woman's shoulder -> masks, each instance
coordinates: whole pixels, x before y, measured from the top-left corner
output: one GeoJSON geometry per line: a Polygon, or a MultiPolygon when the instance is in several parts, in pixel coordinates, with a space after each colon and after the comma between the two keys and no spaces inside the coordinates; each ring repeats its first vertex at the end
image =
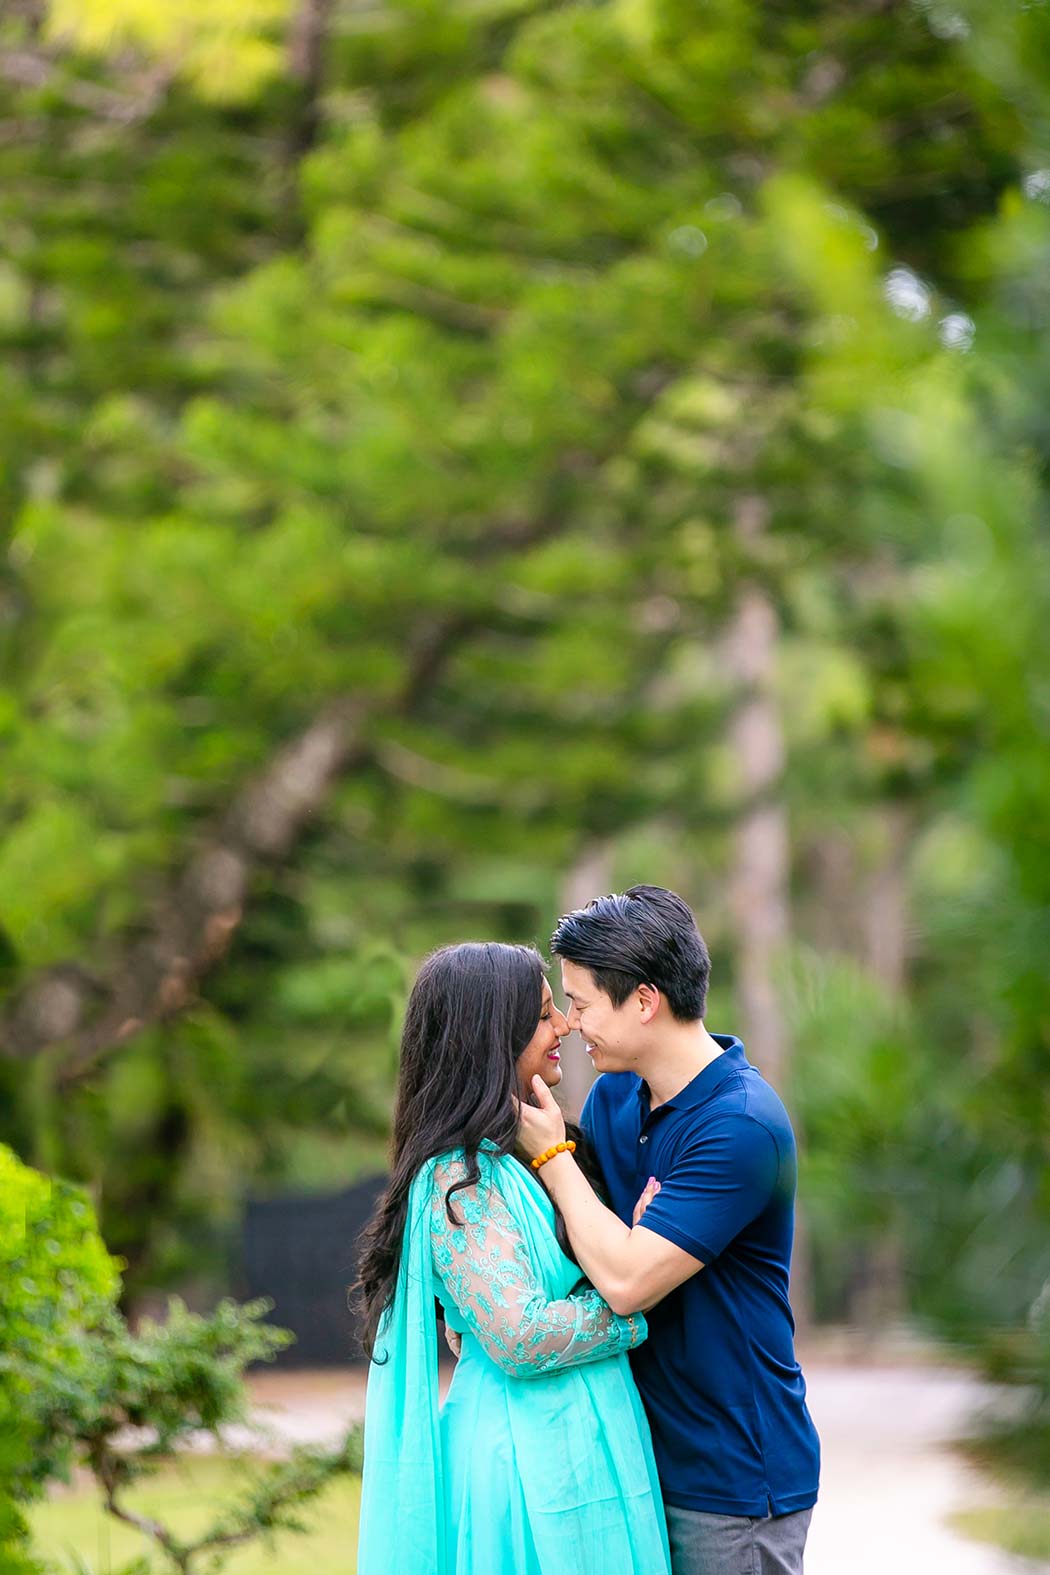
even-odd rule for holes
{"type": "Polygon", "coordinates": [[[470,1174],[466,1150],[460,1146],[445,1150],[428,1160],[421,1170],[421,1174],[428,1174],[435,1185],[439,1182],[446,1184],[463,1180],[470,1174]]]}
{"type": "Polygon", "coordinates": [[[472,1166],[464,1149],[460,1147],[446,1150],[429,1161],[417,1175],[416,1182],[428,1199],[433,1229],[444,1227],[450,1205],[455,1217],[452,1222],[479,1225],[496,1212],[502,1217],[509,1209],[513,1214],[515,1193],[513,1179],[507,1174],[507,1167],[518,1165],[513,1158],[500,1152],[492,1143],[479,1149],[476,1154],[476,1165],[472,1166]]]}
{"type": "Polygon", "coordinates": [[[454,1147],[443,1151],[428,1161],[421,1171],[430,1174],[435,1182],[488,1181],[499,1176],[506,1166],[517,1162],[511,1156],[501,1153],[494,1143],[486,1139],[478,1146],[473,1167],[463,1146],[454,1147]]]}
{"type": "Polygon", "coordinates": [[[444,1198],[453,1187],[453,1200],[473,1198],[486,1207],[486,1199],[498,1197],[510,1208],[519,1195],[525,1172],[519,1161],[511,1155],[501,1152],[494,1143],[484,1140],[474,1155],[475,1163],[471,1164],[466,1151],[462,1146],[446,1150],[429,1160],[417,1174],[416,1185],[424,1189],[432,1196],[439,1195],[444,1198]]]}

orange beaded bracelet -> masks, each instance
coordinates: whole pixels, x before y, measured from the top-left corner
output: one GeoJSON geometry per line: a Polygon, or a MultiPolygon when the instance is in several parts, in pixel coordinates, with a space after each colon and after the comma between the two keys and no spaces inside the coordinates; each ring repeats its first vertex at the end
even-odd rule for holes
{"type": "Polygon", "coordinates": [[[572,1139],[553,1146],[531,1161],[532,1166],[536,1171],[545,1163],[559,1153],[566,1152],[575,1153],[576,1144],[572,1139]]]}

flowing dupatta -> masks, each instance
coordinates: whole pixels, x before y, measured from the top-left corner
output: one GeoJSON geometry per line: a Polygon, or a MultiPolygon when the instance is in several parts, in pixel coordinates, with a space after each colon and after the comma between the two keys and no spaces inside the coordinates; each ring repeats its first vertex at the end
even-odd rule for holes
{"type": "MultiPolygon", "coordinates": [[[[603,1372],[588,1378],[563,1372],[540,1376],[536,1346],[515,1358],[519,1370],[503,1369],[501,1401],[514,1454],[523,1513],[534,1517],[529,1530],[548,1549],[539,1561],[545,1569],[561,1569],[568,1536],[579,1535],[599,1557],[610,1526],[604,1506],[617,1501],[624,1512],[614,1520],[620,1553],[608,1568],[666,1572],[666,1537],[647,1429],[629,1372],[602,1359],[628,1350],[642,1318],[616,1320],[592,1290],[605,1326],[590,1337],[571,1334],[571,1322],[557,1332],[566,1368],[598,1359],[603,1372]],[[549,1449],[560,1459],[571,1461],[584,1436],[592,1439],[585,1458],[552,1482],[549,1449]]],[[[426,1162],[412,1182],[395,1297],[380,1323],[368,1384],[358,1575],[448,1575],[457,1562],[457,1531],[448,1524],[446,1465],[442,1455],[434,1301],[435,1287],[431,1210],[438,1159],[426,1162]]],[[[506,1206],[534,1285],[553,1302],[570,1295],[580,1269],[563,1255],[554,1233],[554,1207],[533,1174],[485,1141],[478,1155],[481,1193],[490,1189],[506,1206]]]]}
{"type": "Polygon", "coordinates": [[[358,1575],[402,1575],[406,1569],[417,1575],[445,1575],[447,1542],[443,1472],[439,1430],[438,1381],[433,1282],[428,1212],[434,1159],[424,1165],[412,1182],[395,1296],[381,1319],[368,1378],[358,1575]]]}

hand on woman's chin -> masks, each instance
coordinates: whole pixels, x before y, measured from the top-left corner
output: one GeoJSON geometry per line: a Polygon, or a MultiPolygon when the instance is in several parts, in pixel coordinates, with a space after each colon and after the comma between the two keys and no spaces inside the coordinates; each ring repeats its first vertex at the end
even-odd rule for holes
{"type": "MultiPolygon", "coordinates": [[[[544,1068],[540,1075],[547,1086],[553,1089],[562,1079],[562,1069],[560,1065],[552,1064],[544,1068]]],[[[537,1103],[536,1096],[531,1086],[525,1087],[519,1082],[519,1097],[523,1102],[535,1107],[537,1103]]]]}

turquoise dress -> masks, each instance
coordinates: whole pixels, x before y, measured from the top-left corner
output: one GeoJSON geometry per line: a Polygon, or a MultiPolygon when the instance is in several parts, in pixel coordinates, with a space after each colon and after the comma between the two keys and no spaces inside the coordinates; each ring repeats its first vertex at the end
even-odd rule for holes
{"type": "Polygon", "coordinates": [[[427,1162],[412,1183],[396,1295],[383,1317],[368,1380],[358,1575],[670,1575],[667,1537],[649,1430],[625,1354],[646,1335],[645,1317],[619,1318],[584,1280],[556,1242],[553,1206],[537,1177],[519,1162],[486,1144],[479,1155],[481,1181],[452,1195],[459,1226],[449,1223],[444,1201],[448,1186],[467,1172],[461,1150],[427,1162]],[[434,1297],[442,1303],[449,1326],[462,1334],[462,1351],[445,1404],[439,1409],[434,1297]]]}

